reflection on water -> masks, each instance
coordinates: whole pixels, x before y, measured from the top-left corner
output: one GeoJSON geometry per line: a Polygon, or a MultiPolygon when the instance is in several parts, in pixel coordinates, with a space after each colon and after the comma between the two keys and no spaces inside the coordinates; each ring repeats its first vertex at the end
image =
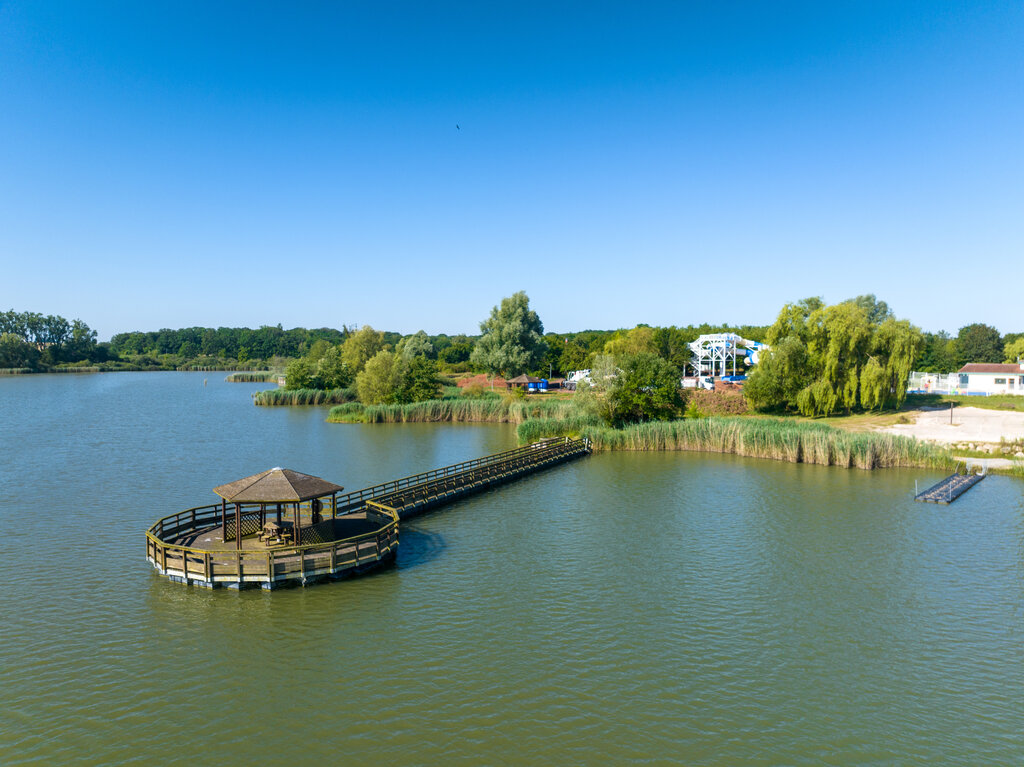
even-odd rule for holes
{"type": "Polygon", "coordinates": [[[922,471],[861,472],[697,454],[599,454],[479,495],[404,524],[397,564],[374,575],[316,588],[236,592],[184,588],[157,577],[144,559],[143,530],[159,516],[215,499],[211,487],[277,465],[317,474],[352,489],[512,447],[515,432],[505,425],[326,425],[322,408],[256,409],[248,395],[266,384],[224,384],[213,373],[0,377],[0,548],[4,589],[0,593],[0,761],[91,764],[197,758],[200,763],[361,761],[442,764],[681,762],[691,764],[1020,763],[1024,757],[1024,641],[1024,505],[1021,482],[992,476],[949,508],[913,503],[913,485],[938,478],[922,471]]]}

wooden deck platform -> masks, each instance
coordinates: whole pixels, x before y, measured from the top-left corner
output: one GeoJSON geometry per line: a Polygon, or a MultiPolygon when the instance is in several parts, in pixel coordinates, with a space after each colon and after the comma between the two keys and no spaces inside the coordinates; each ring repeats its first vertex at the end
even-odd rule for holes
{"type": "Polygon", "coordinates": [[[949,504],[956,500],[962,495],[985,478],[986,474],[961,474],[955,473],[915,496],[915,501],[944,504],[949,504]]]}

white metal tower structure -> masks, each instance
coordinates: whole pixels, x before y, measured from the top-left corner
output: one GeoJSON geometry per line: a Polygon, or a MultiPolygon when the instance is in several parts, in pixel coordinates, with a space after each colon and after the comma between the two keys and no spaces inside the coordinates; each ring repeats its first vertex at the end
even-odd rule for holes
{"type": "Polygon", "coordinates": [[[692,353],[691,366],[697,375],[724,376],[729,375],[728,368],[731,362],[732,375],[736,375],[736,362],[737,354],[743,354],[747,365],[757,364],[760,352],[769,348],[766,344],[745,339],[734,333],[704,334],[690,344],[692,353]]]}

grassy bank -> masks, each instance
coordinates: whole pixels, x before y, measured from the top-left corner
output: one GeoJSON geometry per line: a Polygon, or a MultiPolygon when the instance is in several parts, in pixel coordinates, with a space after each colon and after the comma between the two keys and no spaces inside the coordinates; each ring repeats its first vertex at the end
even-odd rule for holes
{"type": "Polygon", "coordinates": [[[926,407],[934,407],[949,406],[952,402],[955,406],[974,407],[984,409],[1019,411],[1024,411],[1024,395],[1005,395],[975,396],[928,394],[908,394],[904,409],[914,409],[926,407]]]}
{"type": "Polygon", "coordinates": [[[329,405],[351,402],[357,397],[354,389],[346,389],[319,390],[307,389],[271,389],[253,393],[254,404],[261,406],[329,405]]]}
{"type": "Polygon", "coordinates": [[[545,400],[511,400],[492,398],[452,398],[431,400],[403,405],[375,405],[358,408],[346,406],[332,408],[327,422],[342,423],[467,422],[522,423],[531,419],[556,419],[569,414],[573,409],[571,401],[545,400]]]}
{"type": "Polygon", "coordinates": [[[946,449],[905,437],[885,434],[851,432],[819,423],[798,422],[793,420],[747,416],[743,417],[717,417],[637,424],[618,429],[592,423],[559,421],[527,422],[520,425],[517,434],[521,443],[547,437],[571,434],[590,437],[596,450],[621,450],[644,451],[681,450],[726,453],[750,457],[866,469],[893,467],[950,468],[953,464],[950,452],[946,449]]]}

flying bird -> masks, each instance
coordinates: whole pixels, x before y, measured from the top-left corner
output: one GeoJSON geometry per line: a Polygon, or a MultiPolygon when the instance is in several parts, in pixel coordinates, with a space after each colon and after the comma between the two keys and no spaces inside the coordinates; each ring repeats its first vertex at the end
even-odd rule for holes
{"type": "Polygon", "coordinates": [[[456,126],[457,130],[461,130],[460,126],[458,125],[460,124],[456,124],[456,126]]]}

